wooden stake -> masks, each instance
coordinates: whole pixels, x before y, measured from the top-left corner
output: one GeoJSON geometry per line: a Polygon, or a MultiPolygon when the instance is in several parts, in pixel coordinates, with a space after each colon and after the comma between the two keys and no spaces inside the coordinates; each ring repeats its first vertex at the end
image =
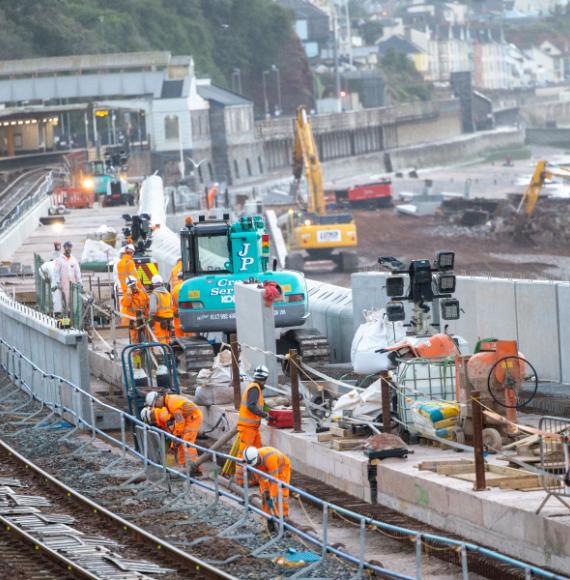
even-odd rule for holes
{"type": "Polygon", "coordinates": [[[475,472],[476,477],[474,487],[474,491],[482,491],[486,489],[485,465],[483,451],[483,440],[482,436],[483,426],[483,417],[480,404],[480,392],[476,390],[471,391],[472,403],[473,438],[474,450],[475,472]]]}
{"type": "Polygon", "coordinates": [[[390,387],[389,383],[387,379],[388,375],[388,371],[383,371],[380,373],[381,387],[382,410],[383,432],[386,433],[391,433],[391,414],[390,410],[391,406],[390,402],[391,398],[390,393],[390,387]]]}
{"type": "Polygon", "coordinates": [[[302,432],[302,427],[300,407],[299,384],[297,361],[297,349],[290,349],[289,352],[290,366],[289,364],[291,383],[291,402],[293,411],[294,427],[294,432],[302,432]]]}

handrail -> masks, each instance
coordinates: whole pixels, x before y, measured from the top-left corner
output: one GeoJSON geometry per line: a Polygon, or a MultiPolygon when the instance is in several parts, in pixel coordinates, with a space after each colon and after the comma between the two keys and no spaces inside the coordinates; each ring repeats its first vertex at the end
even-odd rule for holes
{"type": "MultiPolygon", "coordinates": [[[[312,495],[299,488],[285,483],[238,460],[233,456],[184,441],[157,428],[146,424],[137,418],[104,402],[62,377],[46,373],[17,349],[0,337],[0,368],[17,381],[16,385],[25,390],[36,400],[44,404],[55,413],[73,416],[77,428],[83,427],[91,431],[93,438],[97,436],[119,445],[123,452],[143,461],[145,468],[153,467],[232,500],[244,506],[246,512],[253,512],[268,519],[272,518],[248,501],[248,476],[244,475],[244,498],[220,489],[218,485],[210,485],[202,480],[192,477],[188,460],[185,472],[169,467],[163,454],[163,463],[158,463],[149,457],[148,445],[144,445],[142,451],[138,451],[126,441],[126,424],[130,423],[143,432],[145,444],[148,440],[148,433],[154,433],[162,443],[169,441],[187,448],[192,447],[212,456],[214,463],[219,459],[230,460],[240,464],[245,471],[253,473],[278,485],[279,516],[277,520],[280,539],[286,530],[321,548],[323,556],[332,553],[358,566],[361,571],[365,569],[376,571],[393,578],[411,578],[371,563],[365,560],[364,551],[366,530],[371,528],[401,534],[415,539],[417,564],[421,572],[422,543],[426,541],[442,544],[466,554],[470,552],[480,554],[523,571],[527,575],[531,573],[539,577],[555,580],[561,576],[472,543],[394,525],[367,517],[312,495]],[[293,493],[321,507],[323,511],[323,528],[321,537],[304,532],[283,518],[283,488],[287,488],[293,493]],[[335,512],[360,523],[360,552],[357,556],[328,544],[328,515],[335,512]],[[119,439],[97,427],[95,417],[95,404],[120,416],[121,435],[119,439]],[[44,389],[43,398],[34,389],[33,373],[39,373],[40,379],[55,382],[60,386],[53,394],[49,388],[44,389]],[[21,363],[26,363],[32,371],[31,385],[25,381],[21,363]],[[69,390],[67,399],[74,401],[74,408],[63,405],[62,386],[69,390]],[[89,409],[85,416],[81,409],[89,409]]],[[[461,564],[464,576],[467,572],[467,558],[461,557],[461,564]]]]}

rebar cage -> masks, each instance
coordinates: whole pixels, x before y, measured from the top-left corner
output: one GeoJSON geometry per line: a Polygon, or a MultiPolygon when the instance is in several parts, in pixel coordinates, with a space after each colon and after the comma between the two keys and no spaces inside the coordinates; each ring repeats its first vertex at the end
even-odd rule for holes
{"type": "Polygon", "coordinates": [[[406,431],[416,435],[419,431],[414,427],[411,407],[413,403],[420,400],[456,402],[456,375],[455,362],[453,356],[443,358],[420,358],[400,360],[396,377],[397,393],[397,411],[398,417],[406,431]]]}

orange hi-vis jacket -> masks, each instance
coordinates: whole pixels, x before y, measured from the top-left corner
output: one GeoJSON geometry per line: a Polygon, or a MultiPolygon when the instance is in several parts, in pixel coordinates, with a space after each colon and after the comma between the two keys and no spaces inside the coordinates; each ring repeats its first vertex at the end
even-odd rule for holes
{"type": "Polygon", "coordinates": [[[249,410],[247,406],[248,394],[250,389],[259,389],[259,394],[258,405],[262,410],[264,406],[264,400],[262,388],[257,382],[254,381],[249,383],[242,396],[239,413],[239,416],[237,424],[238,429],[247,429],[251,428],[258,429],[261,423],[261,417],[256,415],[249,410]]]}
{"type": "Polygon", "coordinates": [[[138,292],[134,293],[129,290],[121,297],[121,309],[124,314],[135,317],[138,313],[146,318],[148,313],[149,298],[142,285],[138,281],[137,286],[138,292]]]}
{"type": "Polygon", "coordinates": [[[122,293],[125,293],[127,289],[126,280],[128,276],[133,276],[138,278],[137,269],[135,262],[132,256],[126,253],[119,261],[117,264],[117,273],[118,279],[122,293]]]}
{"type": "MultiPolygon", "coordinates": [[[[256,468],[260,471],[264,472],[278,480],[288,484],[290,483],[291,475],[291,466],[289,458],[284,454],[278,450],[272,447],[263,447],[258,449],[260,461],[256,468]]],[[[259,476],[259,488],[262,495],[262,506],[264,511],[269,514],[279,517],[279,484],[259,476]],[[269,492],[272,505],[266,501],[265,492],[269,492]]],[[[290,491],[288,487],[282,486],[282,512],[284,517],[288,517],[289,513],[289,497],[290,491]]]]}
{"type": "Polygon", "coordinates": [[[185,425],[187,420],[193,421],[202,417],[202,412],[194,403],[185,397],[178,395],[165,394],[164,398],[165,402],[165,409],[171,414],[174,419],[174,426],[173,435],[178,436],[182,435],[185,429],[185,425]]]}
{"type": "Polygon", "coordinates": [[[152,295],[156,298],[157,304],[156,311],[153,315],[157,318],[173,319],[173,312],[171,304],[171,296],[169,292],[165,290],[161,291],[153,290],[152,295]]]}
{"type": "Polygon", "coordinates": [[[170,290],[172,291],[175,287],[179,281],[178,276],[179,272],[182,271],[182,264],[183,266],[182,260],[178,260],[176,264],[173,268],[171,272],[170,279],[170,290]]]}
{"type": "Polygon", "coordinates": [[[153,408],[153,414],[154,424],[161,429],[166,431],[170,431],[170,426],[169,424],[172,420],[172,416],[164,406],[160,408],[153,408]]]}
{"type": "Polygon", "coordinates": [[[264,472],[278,479],[281,479],[280,475],[281,475],[285,468],[290,467],[290,461],[288,457],[278,450],[272,447],[263,447],[258,449],[260,460],[259,464],[255,468],[264,472]]]}

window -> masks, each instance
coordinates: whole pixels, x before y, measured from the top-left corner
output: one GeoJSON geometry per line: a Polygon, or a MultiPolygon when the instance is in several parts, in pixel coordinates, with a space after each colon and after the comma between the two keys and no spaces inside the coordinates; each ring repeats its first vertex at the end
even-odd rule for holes
{"type": "Polygon", "coordinates": [[[179,139],[179,123],[178,116],[174,115],[170,115],[165,117],[164,121],[164,125],[165,139],[168,140],[179,139]]]}
{"type": "Polygon", "coordinates": [[[258,161],[259,173],[262,174],[263,174],[263,162],[261,156],[258,156],[258,161]]]}
{"type": "Polygon", "coordinates": [[[202,184],[204,181],[203,176],[202,169],[201,165],[198,166],[198,172],[199,180],[202,184]]]}
{"type": "Polygon", "coordinates": [[[213,169],[212,168],[211,162],[208,162],[208,169],[210,181],[214,179],[213,169]]]}
{"type": "Polygon", "coordinates": [[[198,263],[198,270],[204,272],[228,272],[227,266],[229,261],[229,256],[228,239],[226,235],[214,235],[210,236],[197,236],[198,263]]]}
{"type": "Polygon", "coordinates": [[[252,176],[252,172],[251,165],[249,158],[246,158],[246,164],[248,175],[249,176],[251,177],[252,176]]]}
{"type": "Polygon", "coordinates": [[[234,160],[234,174],[236,179],[239,179],[240,177],[239,170],[239,166],[237,160],[234,160]]]}

